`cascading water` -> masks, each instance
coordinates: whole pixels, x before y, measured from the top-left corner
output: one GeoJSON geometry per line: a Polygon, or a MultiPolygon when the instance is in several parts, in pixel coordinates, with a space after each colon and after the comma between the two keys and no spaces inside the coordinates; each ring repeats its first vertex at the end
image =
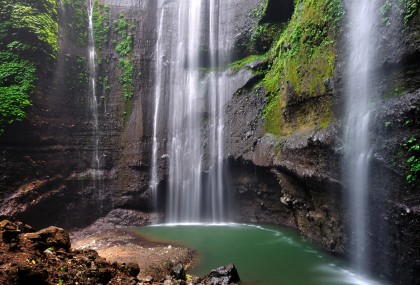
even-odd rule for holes
{"type": "Polygon", "coordinates": [[[211,218],[213,222],[218,222],[222,221],[226,218],[224,196],[224,179],[223,159],[224,155],[223,151],[224,139],[224,107],[228,98],[226,90],[229,83],[226,75],[222,73],[217,72],[218,68],[225,65],[229,55],[226,51],[228,50],[228,41],[222,36],[225,34],[220,23],[221,13],[219,13],[220,0],[210,0],[209,11],[209,40],[210,60],[209,89],[208,102],[210,116],[209,125],[209,145],[210,149],[209,154],[210,165],[209,172],[209,190],[211,194],[211,218]]]}
{"type": "Polygon", "coordinates": [[[190,0],[179,2],[177,19],[174,26],[177,30],[177,45],[173,50],[169,94],[170,102],[168,151],[170,160],[169,167],[169,189],[168,222],[193,222],[198,220],[200,216],[202,159],[203,151],[201,143],[200,121],[203,102],[203,87],[200,83],[199,58],[199,52],[201,36],[202,1],[190,0]]]}
{"type": "Polygon", "coordinates": [[[93,145],[94,149],[91,167],[93,171],[94,180],[96,184],[96,181],[100,176],[99,141],[99,124],[98,120],[99,115],[98,110],[98,104],[96,94],[96,55],[94,33],[93,22],[93,18],[94,0],[89,0],[88,13],[88,40],[89,62],[88,60],[89,68],[89,76],[90,98],[90,105],[92,113],[93,119],[93,145]]]}
{"type": "Polygon", "coordinates": [[[151,179],[150,186],[152,198],[152,205],[155,209],[157,207],[158,173],[158,149],[159,145],[158,138],[159,125],[160,109],[160,104],[163,91],[164,79],[163,81],[164,64],[164,50],[163,33],[165,10],[161,2],[163,1],[159,1],[159,5],[158,10],[160,14],[159,18],[158,27],[158,36],[155,53],[156,61],[155,80],[156,80],[154,93],[155,97],[154,116],[153,120],[152,157],[151,179]]]}
{"type": "Polygon", "coordinates": [[[219,0],[187,0],[166,3],[177,11],[164,18],[165,4],[159,5],[159,26],[156,50],[156,74],[151,183],[152,196],[156,197],[158,181],[157,172],[159,119],[165,103],[168,105],[168,134],[167,151],[169,162],[167,222],[198,222],[204,219],[219,222],[225,219],[224,207],[223,158],[223,108],[226,101],[226,92],[223,87],[228,79],[216,70],[227,60],[227,41],[223,39],[223,32],[220,25],[219,0]],[[163,35],[168,28],[171,32],[169,37],[163,35]],[[163,54],[168,58],[164,63],[163,54]],[[164,102],[163,98],[167,98],[168,102],[164,102]]]}
{"type": "Polygon", "coordinates": [[[374,75],[373,71],[375,67],[375,26],[377,22],[377,0],[360,0],[358,1],[350,1],[349,21],[348,25],[349,31],[348,44],[349,54],[347,74],[347,107],[346,127],[344,137],[346,152],[344,160],[344,173],[350,194],[350,199],[351,224],[350,224],[352,247],[350,251],[352,255],[352,260],[356,268],[360,272],[366,271],[367,261],[369,250],[367,239],[368,215],[369,165],[371,151],[369,127],[370,115],[369,106],[370,100],[374,95],[374,75]]]}

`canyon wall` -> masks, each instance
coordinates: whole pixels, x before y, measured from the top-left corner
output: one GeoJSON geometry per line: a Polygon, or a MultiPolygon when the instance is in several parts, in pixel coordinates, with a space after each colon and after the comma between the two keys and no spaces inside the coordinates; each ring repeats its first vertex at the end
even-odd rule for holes
{"type": "MultiPolygon", "coordinates": [[[[225,109],[225,143],[226,164],[231,176],[232,205],[234,221],[278,224],[295,228],[304,236],[321,244],[324,249],[342,255],[347,255],[350,242],[345,229],[351,217],[348,210],[346,186],[341,172],[343,151],[344,77],[347,52],[345,47],[346,27],[345,1],[313,1],[314,9],[305,0],[294,8],[293,1],[226,0],[219,2],[225,12],[234,15],[227,24],[232,42],[232,64],[227,72],[234,82],[235,89],[225,109]],[[307,46],[313,47],[313,56],[308,56],[307,46]],[[327,17],[320,17],[314,12],[316,8],[327,17]]],[[[40,72],[37,91],[31,98],[33,104],[26,120],[9,127],[0,138],[0,216],[16,218],[38,227],[54,224],[69,227],[83,227],[116,209],[138,210],[143,223],[149,223],[154,212],[150,207],[149,189],[153,128],[153,117],[158,1],[106,0],[97,5],[95,18],[98,61],[99,143],[100,169],[92,169],[92,158],[94,154],[93,129],[87,78],[87,21],[87,3],[81,0],[71,2],[65,0],[58,9],[60,50],[51,72],[40,72]]],[[[371,249],[375,259],[372,266],[379,273],[399,284],[419,284],[420,251],[418,234],[420,222],[419,178],[412,179],[408,158],[418,155],[410,150],[420,140],[419,119],[420,91],[419,87],[420,17],[417,11],[406,11],[393,4],[382,9],[381,42],[377,49],[380,57],[378,96],[372,104],[374,119],[370,128],[374,134],[371,193],[372,206],[369,210],[371,249]]],[[[158,173],[160,199],[165,200],[167,172],[165,155],[166,131],[159,133],[158,173]]],[[[163,211],[166,203],[162,201],[159,211],[163,211]]]]}
{"type": "MultiPolygon", "coordinates": [[[[243,70],[251,70],[254,75],[233,97],[226,109],[226,152],[233,168],[235,200],[239,203],[236,220],[287,225],[298,229],[302,235],[320,243],[326,250],[348,256],[351,242],[347,230],[352,217],[349,211],[349,195],[342,168],[345,146],[342,139],[345,95],[344,78],[348,51],[345,44],[346,6],[342,7],[344,14],[338,13],[337,23],[333,18],[317,27],[321,36],[314,36],[312,29],[318,20],[309,20],[312,7],[302,3],[295,10],[293,17],[277,40],[276,47],[260,58],[251,57],[239,63],[243,70]],[[301,62],[299,57],[305,58],[305,45],[310,42],[313,56],[301,62]],[[261,70],[266,70],[265,75],[261,76],[261,70]],[[324,50],[313,52],[317,47],[324,50]],[[330,57],[334,60],[324,60],[330,57]]],[[[377,47],[379,57],[377,97],[373,99],[371,108],[374,118],[370,125],[373,138],[368,217],[368,250],[373,257],[369,265],[373,271],[400,284],[415,284],[419,282],[418,275],[419,238],[416,234],[419,228],[419,215],[418,180],[412,179],[409,160],[419,156],[410,150],[411,141],[419,138],[419,124],[418,120],[420,99],[418,62],[420,45],[417,36],[419,32],[419,12],[409,16],[395,3],[382,8],[382,23],[378,26],[381,37],[377,47]]],[[[315,4],[334,11],[333,2],[319,1],[315,4]]],[[[268,23],[260,21],[259,26],[268,23]]],[[[263,14],[262,19],[268,18],[263,14]]]]}
{"type": "Polygon", "coordinates": [[[123,207],[147,210],[148,198],[143,195],[148,189],[148,165],[150,150],[151,115],[148,111],[153,87],[153,53],[156,35],[156,1],[112,1],[101,3],[97,1],[94,15],[96,48],[99,60],[97,65],[98,77],[97,92],[99,117],[99,169],[93,169],[92,164],[94,153],[94,129],[88,78],[87,15],[87,2],[83,0],[73,1],[62,1],[58,8],[59,20],[59,41],[60,47],[55,64],[51,68],[51,72],[40,72],[37,91],[32,97],[33,106],[28,109],[27,120],[9,127],[1,139],[1,216],[18,218],[39,227],[54,224],[70,227],[78,227],[88,225],[114,208],[123,207]],[[122,56],[116,51],[118,45],[129,36],[133,37],[128,55],[122,56]],[[129,78],[123,83],[122,77],[129,78]],[[128,68],[122,65],[128,62],[128,68]]]}

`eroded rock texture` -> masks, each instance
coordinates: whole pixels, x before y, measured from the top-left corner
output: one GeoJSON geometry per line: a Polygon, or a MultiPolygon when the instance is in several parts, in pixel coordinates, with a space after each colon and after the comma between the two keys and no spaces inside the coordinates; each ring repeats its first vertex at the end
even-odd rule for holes
{"type": "Polygon", "coordinates": [[[99,151],[100,169],[92,169],[92,163],[95,150],[92,110],[89,104],[90,89],[87,80],[88,46],[78,42],[87,31],[87,26],[75,27],[70,16],[81,12],[82,17],[87,17],[85,1],[79,1],[83,7],[78,10],[63,6],[59,9],[60,17],[60,51],[55,65],[50,73],[41,75],[38,91],[32,98],[33,107],[29,109],[28,119],[23,123],[10,127],[1,139],[0,194],[1,205],[0,216],[15,217],[37,226],[43,226],[53,223],[65,226],[80,226],[87,225],[114,208],[123,207],[148,211],[147,205],[148,171],[150,149],[151,115],[149,106],[153,81],[153,52],[156,39],[156,1],[104,1],[109,10],[109,25],[108,40],[104,42],[101,49],[97,48],[99,60],[97,69],[98,75],[97,91],[99,118],[99,151]],[[133,39],[132,54],[129,58],[133,65],[133,86],[132,98],[124,98],[120,79],[123,70],[118,66],[120,57],[116,51],[117,40],[116,21],[122,16],[129,23],[133,39]],[[108,81],[105,89],[105,77],[108,81]]]}
{"type": "MultiPolygon", "coordinates": [[[[338,39],[336,70],[334,76],[326,82],[326,93],[314,98],[300,95],[295,92],[286,92],[287,98],[282,116],[284,123],[294,131],[275,136],[267,133],[264,127],[267,95],[263,87],[253,82],[250,88],[244,88],[235,94],[226,108],[226,155],[232,160],[233,186],[239,211],[236,217],[241,221],[266,222],[287,225],[298,229],[302,235],[319,242],[326,250],[347,255],[351,244],[346,229],[352,218],[348,210],[348,191],[341,165],[344,148],[342,140],[345,90],[344,81],[345,65],[347,52],[342,39],[338,39]],[[326,127],[315,123],[319,114],[326,111],[325,106],[333,106],[334,117],[326,127]]],[[[372,270],[393,280],[399,284],[419,282],[418,268],[419,238],[415,233],[419,230],[419,199],[418,184],[407,182],[407,148],[403,146],[409,139],[419,137],[419,124],[418,120],[420,103],[418,57],[420,48],[419,41],[415,37],[419,30],[419,15],[403,28],[401,22],[394,22],[388,27],[380,27],[383,36],[378,47],[381,51],[379,58],[377,95],[372,104],[373,119],[370,127],[373,139],[368,216],[369,255],[375,257],[370,260],[372,270]]],[[[243,68],[252,69],[252,64],[243,68]]]]}
{"type": "MultiPolygon", "coordinates": [[[[0,140],[0,216],[14,217],[39,227],[53,223],[62,226],[85,226],[115,209],[107,218],[125,226],[135,218],[145,224],[151,220],[149,215],[130,211],[149,212],[149,187],[151,159],[155,71],[155,46],[157,38],[157,1],[105,0],[109,7],[110,32],[100,52],[99,77],[109,79],[109,91],[103,84],[98,87],[99,109],[99,149],[101,165],[99,178],[91,168],[94,149],[92,115],[89,107],[88,84],[76,80],[87,68],[87,47],[78,45],[75,27],[68,24],[68,11],[60,11],[60,52],[53,72],[43,74],[27,120],[10,128],[0,140]],[[132,27],[133,49],[130,56],[134,69],[132,98],[125,99],[122,94],[120,59],[114,40],[118,41],[114,23],[122,14],[132,27]]],[[[343,153],[342,126],[345,87],[343,81],[347,53],[342,35],[337,41],[335,75],[324,82],[325,92],[316,96],[296,93],[291,85],[280,86],[287,89],[284,111],[280,116],[289,130],[288,134],[274,135],[267,132],[264,112],[269,96],[260,83],[263,74],[273,62],[255,61],[227,74],[233,79],[232,96],[225,109],[226,163],[231,176],[233,217],[235,221],[280,224],[298,229],[303,235],[320,243],[326,250],[346,255],[350,242],[344,229],[351,218],[347,210],[346,188],[341,171],[341,158],[343,153]],[[331,121],[323,125],[319,123],[326,110],[331,121]]],[[[404,144],[410,138],[420,139],[419,119],[420,97],[419,89],[420,69],[419,17],[418,12],[407,28],[392,23],[381,28],[382,39],[379,48],[378,96],[372,104],[373,172],[370,200],[374,202],[369,210],[371,255],[376,256],[372,268],[401,284],[416,284],[420,282],[420,242],[418,233],[420,229],[419,185],[405,182],[407,153],[404,144]]],[[[232,16],[227,24],[232,47],[232,61],[255,53],[255,25],[260,24],[278,24],[290,20],[292,1],[268,1],[268,8],[260,20],[254,17],[262,0],[220,0],[221,9],[232,16]],[[276,14],[280,4],[284,4],[284,10],[276,14]]],[[[159,133],[159,178],[164,199],[166,164],[164,156],[166,132],[159,133]]],[[[173,5],[167,0],[164,5],[173,5]]]]}

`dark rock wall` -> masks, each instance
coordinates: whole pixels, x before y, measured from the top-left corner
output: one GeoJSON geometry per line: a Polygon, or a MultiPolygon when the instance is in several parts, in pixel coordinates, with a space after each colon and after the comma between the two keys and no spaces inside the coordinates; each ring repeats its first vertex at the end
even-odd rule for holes
{"type": "MultiPolygon", "coordinates": [[[[93,204],[92,199],[82,201],[81,195],[96,196],[89,187],[73,187],[85,185],[84,181],[79,181],[72,178],[72,174],[85,171],[90,165],[92,154],[92,127],[90,111],[87,96],[88,90],[86,84],[78,84],[78,77],[80,73],[85,72],[87,67],[83,62],[79,64],[77,59],[87,58],[87,49],[82,48],[76,44],[77,33],[67,25],[68,14],[60,8],[59,13],[60,39],[60,50],[56,63],[51,72],[40,74],[38,90],[32,98],[33,107],[29,109],[27,120],[10,128],[2,138],[0,143],[1,157],[1,215],[18,217],[36,225],[44,225],[55,222],[61,224],[66,223],[69,218],[68,213],[74,212],[72,219],[80,221],[76,209],[80,210],[88,208],[93,204]]],[[[94,213],[87,214],[89,221],[89,216],[98,216],[94,213]]]]}
{"type": "MultiPolygon", "coordinates": [[[[109,5],[110,25],[109,40],[105,43],[101,52],[100,76],[109,76],[110,91],[98,90],[100,142],[101,178],[96,180],[90,169],[94,150],[92,116],[88,102],[89,95],[88,84],[78,84],[73,78],[86,70],[87,48],[76,45],[76,31],[67,22],[68,13],[60,11],[60,51],[53,72],[42,74],[37,93],[32,98],[33,105],[26,121],[11,128],[0,139],[0,216],[14,217],[39,227],[53,223],[63,226],[85,226],[114,209],[123,208],[149,212],[149,177],[151,162],[153,108],[154,104],[155,50],[157,22],[157,1],[104,0],[109,5]],[[120,82],[121,71],[118,67],[119,56],[115,49],[113,23],[121,12],[134,27],[134,45],[130,58],[134,67],[132,98],[124,99],[120,82]]],[[[268,93],[259,85],[261,61],[231,73],[236,90],[226,107],[226,158],[231,177],[235,221],[279,224],[298,229],[303,235],[320,243],[327,250],[345,255],[349,244],[344,228],[351,217],[346,210],[346,191],[341,172],[341,121],[343,114],[343,78],[346,53],[342,39],[337,39],[338,45],[335,75],[328,84],[328,92],[323,96],[303,100],[291,97],[282,116],[292,125],[308,125],[286,136],[276,136],[266,132],[264,114],[268,93]],[[328,126],[320,128],[310,122],[316,114],[314,106],[320,106],[321,110],[330,105],[334,105],[334,119],[328,126]]],[[[413,137],[420,139],[419,122],[420,95],[419,91],[420,69],[419,15],[418,13],[407,28],[393,23],[387,27],[382,27],[381,55],[378,68],[379,95],[373,107],[374,152],[372,186],[370,217],[371,254],[378,257],[372,262],[377,271],[401,284],[419,284],[420,261],[419,232],[420,218],[418,185],[405,182],[407,155],[404,151],[404,142],[413,137]]],[[[227,24],[233,60],[253,53],[252,38],[257,20],[254,15],[264,0],[221,1],[222,10],[232,16],[227,24]]],[[[284,21],[290,17],[289,13],[281,12],[277,20],[274,11],[279,9],[279,1],[268,1],[269,12],[262,19],[262,23],[284,21]]],[[[165,186],[165,160],[159,161],[162,190],[165,186]]],[[[160,155],[164,154],[165,132],[161,132],[160,155]]],[[[290,10],[290,1],[285,1],[286,8],[290,10]]],[[[394,13],[402,15],[398,8],[394,13]]]]}
{"type": "MultiPolygon", "coordinates": [[[[268,96],[262,87],[255,83],[235,94],[226,108],[226,155],[233,161],[236,169],[238,164],[247,169],[242,174],[267,183],[251,183],[239,175],[233,188],[240,209],[247,207],[250,211],[240,211],[236,217],[242,221],[266,222],[291,226],[298,229],[302,235],[318,242],[327,250],[347,256],[351,243],[345,230],[352,218],[348,210],[347,190],[341,168],[343,147],[342,136],[342,120],[344,112],[344,80],[346,53],[343,33],[338,40],[336,71],[329,83],[330,89],[325,97],[334,108],[334,118],[327,128],[304,123],[311,120],[312,107],[325,103],[312,101],[324,99],[299,100],[299,94],[291,95],[281,116],[288,122],[310,126],[293,132],[289,135],[277,136],[266,133],[264,112],[268,96]],[[265,177],[274,175],[278,182],[276,187],[265,177]],[[269,187],[269,195],[260,190],[269,187]]],[[[371,124],[373,152],[368,216],[369,230],[368,244],[371,270],[399,284],[419,284],[419,273],[420,239],[417,233],[419,228],[419,208],[420,203],[418,182],[410,183],[406,182],[408,154],[404,144],[410,138],[419,138],[419,67],[418,63],[420,46],[418,40],[419,14],[410,23],[403,24],[400,7],[393,5],[391,22],[379,27],[382,36],[378,47],[377,86],[377,96],[372,104],[373,119],[371,124]]],[[[325,108],[318,107],[318,112],[323,112],[325,108]]],[[[250,69],[250,65],[244,67],[250,69]]]]}
{"type": "MultiPolygon", "coordinates": [[[[32,98],[33,106],[29,111],[27,120],[10,128],[0,139],[1,176],[0,181],[0,216],[17,218],[38,227],[54,224],[69,227],[78,227],[88,225],[114,208],[123,208],[149,212],[149,182],[150,176],[153,123],[155,67],[155,46],[157,38],[157,1],[103,0],[103,4],[109,6],[109,25],[108,40],[104,42],[101,49],[97,49],[99,59],[97,68],[98,76],[97,91],[99,118],[99,154],[100,164],[99,175],[91,169],[94,152],[94,128],[89,100],[90,92],[87,78],[88,70],[88,47],[79,40],[87,35],[87,26],[77,27],[72,20],[77,11],[67,8],[59,8],[60,51],[55,65],[50,73],[41,75],[38,91],[32,98]],[[124,98],[120,80],[122,73],[119,63],[121,57],[115,49],[119,39],[115,30],[115,22],[121,14],[129,24],[133,40],[132,50],[128,58],[134,66],[132,98],[124,98]],[[101,80],[106,77],[109,81],[107,89],[101,80]]],[[[225,23],[232,47],[239,39],[249,38],[256,19],[249,15],[257,8],[261,0],[234,1],[220,1],[222,12],[232,17],[225,17],[229,22],[225,23]]],[[[160,156],[164,154],[166,132],[159,134],[160,141],[160,156]]],[[[82,17],[87,18],[87,1],[78,0],[82,7],[80,11],[82,17]]],[[[234,86],[242,87],[248,75],[238,75],[234,86]]],[[[165,174],[165,161],[160,159],[160,175],[163,181],[165,174]]],[[[171,1],[166,1],[164,5],[171,6],[171,1]]],[[[170,26],[165,29],[170,34],[170,26]]]]}
{"type": "Polygon", "coordinates": [[[77,44],[78,32],[69,19],[70,11],[60,9],[60,51],[56,63],[51,73],[41,75],[38,91],[32,98],[33,107],[29,109],[28,120],[9,129],[0,140],[1,159],[0,196],[1,205],[0,216],[19,218],[38,227],[54,224],[70,227],[88,225],[114,208],[119,207],[147,210],[147,197],[140,197],[148,188],[148,166],[150,157],[151,108],[143,108],[153,104],[149,102],[154,78],[153,71],[153,52],[156,35],[156,1],[105,1],[109,6],[110,26],[109,39],[103,46],[100,56],[102,62],[98,66],[99,77],[109,77],[109,95],[99,84],[97,92],[99,116],[99,137],[100,175],[95,175],[91,169],[94,152],[92,113],[89,104],[89,86],[87,81],[79,78],[88,72],[87,62],[88,52],[87,46],[77,44]],[[133,85],[133,95],[131,99],[124,99],[120,81],[121,71],[118,67],[119,58],[112,41],[115,36],[114,21],[122,13],[134,29],[133,51],[130,57],[134,65],[133,85]]]}
{"type": "Polygon", "coordinates": [[[112,184],[107,187],[113,194],[113,207],[125,207],[144,210],[148,205],[148,197],[145,193],[148,189],[151,153],[151,148],[154,96],[153,92],[154,72],[154,51],[156,40],[156,30],[157,20],[156,15],[157,1],[103,1],[110,6],[111,36],[108,45],[103,52],[102,57],[110,60],[104,64],[103,72],[109,77],[111,87],[107,109],[103,121],[103,126],[106,130],[103,139],[104,143],[108,145],[105,151],[109,152],[106,167],[112,184]],[[121,72],[118,67],[119,58],[113,43],[116,34],[112,31],[112,25],[122,12],[130,25],[136,26],[133,33],[133,48],[131,58],[134,67],[133,80],[133,98],[124,99],[122,95],[122,87],[119,83],[121,72]]]}
{"type": "MultiPolygon", "coordinates": [[[[284,225],[296,228],[304,235],[319,242],[328,250],[339,253],[344,252],[341,204],[341,185],[337,179],[338,173],[333,172],[333,167],[338,165],[338,155],[335,155],[333,145],[337,132],[334,125],[324,130],[319,131],[313,130],[307,133],[297,133],[287,138],[279,138],[273,135],[264,133],[264,120],[262,114],[265,103],[265,91],[258,87],[251,91],[247,91],[234,95],[226,109],[226,154],[235,164],[244,165],[253,168],[258,172],[266,174],[258,175],[260,183],[265,184],[264,175],[270,177],[276,181],[276,187],[270,187],[272,195],[261,195],[261,187],[253,187],[253,196],[243,191],[236,185],[244,179],[235,180],[237,175],[233,175],[233,187],[240,209],[260,207],[260,211],[245,211],[239,216],[239,221],[263,222],[284,225]],[[270,215],[266,213],[271,211],[267,204],[274,205],[270,215]],[[264,216],[271,217],[267,220],[264,216]]],[[[233,173],[237,172],[234,167],[233,173]]]]}

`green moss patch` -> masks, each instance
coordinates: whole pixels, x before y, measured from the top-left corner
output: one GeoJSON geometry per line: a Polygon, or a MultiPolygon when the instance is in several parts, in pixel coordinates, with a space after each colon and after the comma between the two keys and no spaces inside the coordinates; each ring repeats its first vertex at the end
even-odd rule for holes
{"type": "Polygon", "coordinates": [[[130,25],[126,18],[125,13],[121,13],[118,15],[118,19],[114,20],[114,31],[116,35],[117,40],[114,41],[115,49],[120,58],[118,63],[118,67],[120,71],[120,83],[122,87],[123,91],[123,95],[126,100],[132,97],[134,89],[133,84],[134,68],[132,60],[133,42],[133,37],[132,33],[135,27],[134,25],[130,25]]]}
{"type": "MultiPolygon", "coordinates": [[[[286,110],[291,103],[301,102],[311,98],[326,95],[330,78],[334,75],[335,65],[335,41],[338,31],[339,23],[345,12],[340,0],[302,0],[295,3],[295,10],[291,20],[284,28],[276,44],[269,52],[269,56],[273,63],[271,68],[262,82],[269,94],[268,103],[264,113],[266,120],[266,132],[280,135],[288,133],[287,129],[293,130],[309,127],[305,122],[302,126],[291,117],[285,116],[286,110]]],[[[319,126],[321,122],[323,127],[331,120],[332,112],[327,112],[333,106],[322,104],[323,109],[317,111],[321,114],[315,122],[309,122],[311,126],[319,126]]]]}
{"type": "Polygon", "coordinates": [[[55,0],[35,0],[31,1],[17,0],[0,0],[0,135],[4,130],[5,126],[24,119],[26,116],[25,109],[31,105],[30,100],[30,96],[35,90],[38,78],[37,67],[48,68],[50,64],[56,57],[58,50],[58,18],[57,5],[55,0]]]}
{"type": "Polygon", "coordinates": [[[108,41],[109,27],[109,9],[110,9],[109,5],[106,5],[102,4],[100,0],[95,0],[94,4],[93,15],[92,13],[95,44],[99,52],[102,48],[104,43],[108,41]]]}
{"type": "Polygon", "coordinates": [[[252,55],[247,57],[232,63],[229,66],[229,68],[235,71],[237,71],[243,68],[247,65],[257,60],[265,60],[267,56],[263,55],[252,55]]]}
{"type": "Polygon", "coordinates": [[[13,54],[8,52],[0,52],[0,134],[3,133],[5,125],[11,124],[17,121],[21,121],[26,117],[25,108],[32,105],[29,100],[29,95],[34,91],[37,78],[36,75],[36,69],[34,63],[27,60],[24,60],[13,54]]]}
{"type": "Polygon", "coordinates": [[[410,23],[412,19],[416,18],[415,17],[418,13],[420,5],[420,0],[399,0],[403,6],[404,14],[404,22],[406,25],[410,23]]]}

